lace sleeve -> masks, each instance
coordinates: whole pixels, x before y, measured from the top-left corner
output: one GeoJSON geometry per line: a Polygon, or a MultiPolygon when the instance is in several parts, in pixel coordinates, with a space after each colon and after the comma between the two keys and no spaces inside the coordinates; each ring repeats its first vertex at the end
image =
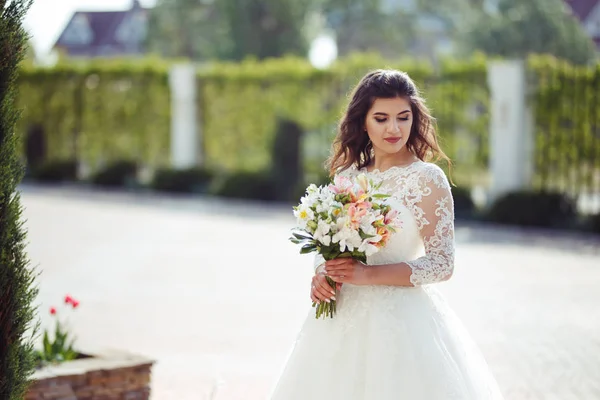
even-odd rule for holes
{"type": "Polygon", "coordinates": [[[318,254],[320,253],[315,253],[313,269],[316,273],[317,268],[325,262],[325,260],[322,255],[318,254]]]}
{"type": "Polygon", "coordinates": [[[416,286],[444,281],[449,279],[452,275],[454,267],[454,206],[449,183],[443,171],[435,165],[431,165],[419,179],[418,192],[415,197],[414,207],[416,212],[421,235],[424,243],[425,255],[407,263],[413,272],[410,278],[411,283],[416,286]]]}

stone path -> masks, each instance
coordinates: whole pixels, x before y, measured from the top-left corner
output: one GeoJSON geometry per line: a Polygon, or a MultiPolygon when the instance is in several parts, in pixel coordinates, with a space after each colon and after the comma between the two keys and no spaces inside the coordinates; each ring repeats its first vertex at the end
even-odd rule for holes
{"type": "MultiPolygon", "coordinates": [[[[154,358],[153,400],[265,400],[309,307],[308,293],[312,256],[301,256],[287,238],[293,222],[289,207],[268,207],[211,200],[88,192],[24,186],[23,195],[30,243],[28,249],[32,263],[40,268],[40,309],[44,325],[51,322],[46,310],[70,293],[82,303],[69,318],[81,349],[101,347],[124,349],[154,358]]],[[[465,225],[457,225],[457,268],[453,280],[439,286],[483,351],[507,399],[586,400],[600,399],[600,239],[535,234],[465,225]]]]}

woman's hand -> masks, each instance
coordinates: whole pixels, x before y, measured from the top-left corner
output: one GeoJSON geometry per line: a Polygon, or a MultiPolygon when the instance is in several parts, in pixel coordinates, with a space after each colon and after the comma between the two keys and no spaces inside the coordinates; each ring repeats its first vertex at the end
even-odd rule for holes
{"type": "Polygon", "coordinates": [[[326,261],[325,266],[325,273],[334,281],[338,283],[347,283],[357,285],[368,285],[367,267],[361,262],[352,258],[340,258],[338,259],[326,261]]]}
{"type": "Polygon", "coordinates": [[[329,302],[332,300],[336,300],[335,295],[335,290],[330,285],[327,281],[325,273],[323,266],[319,266],[317,269],[315,274],[312,279],[311,293],[311,297],[312,301],[318,304],[322,301],[329,302]]]}

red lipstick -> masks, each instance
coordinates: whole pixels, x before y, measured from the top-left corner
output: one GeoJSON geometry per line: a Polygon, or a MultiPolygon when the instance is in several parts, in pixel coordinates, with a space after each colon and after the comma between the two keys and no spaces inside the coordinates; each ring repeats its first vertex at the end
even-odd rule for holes
{"type": "Polygon", "coordinates": [[[383,139],[390,143],[396,143],[402,138],[398,137],[389,137],[391,138],[387,138],[383,139]]]}

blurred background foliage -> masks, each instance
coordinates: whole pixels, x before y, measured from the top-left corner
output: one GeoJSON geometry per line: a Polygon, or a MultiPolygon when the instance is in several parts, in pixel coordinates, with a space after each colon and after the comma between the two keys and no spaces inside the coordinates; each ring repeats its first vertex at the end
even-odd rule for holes
{"type": "MultiPolygon", "coordinates": [[[[437,121],[443,147],[455,163],[451,172],[458,215],[472,216],[490,182],[488,167],[490,104],[486,68],[491,59],[523,59],[527,62],[529,102],[533,112],[535,169],[531,191],[557,193],[570,199],[600,193],[600,135],[598,101],[600,71],[597,48],[579,19],[562,0],[250,0],[158,0],[149,13],[145,53],[136,57],[88,58],[61,56],[57,64],[49,67],[36,65],[33,53],[23,65],[19,83],[19,100],[24,109],[19,129],[25,137],[22,156],[28,161],[28,178],[46,181],[83,181],[108,187],[122,186],[176,192],[196,192],[248,199],[296,201],[307,182],[324,183],[328,177],[323,167],[338,122],[353,87],[366,72],[375,68],[395,68],[407,71],[421,89],[437,121]],[[196,64],[197,103],[201,164],[181,171],[170,167],[171,102],[168,73],[172,65],[183,61],[196,64]],[[317,41],[325,40],[325,65],[315,63],[313,51],[317,41]]],[[[525,193],[507,198],[498,206],[512,208],[542,203],[525,193]]],[[[562,213],[565,201],[548,201],[548,213],[562,213]]]]}
{"type": "Polygon", "coordinates": [[[577,20],[569,11],[563,0],[277,0],[158,0],[151,14],[148,41],[149,50],[166,57],[185,57],[194,61],[215,60],[241,60],[249,56],[260,59],[288,55],[305,55],[311,41],[321,32],[327,32],[335,37],[338,53],[342,56],[355,52],[376,52],[387,58],[397,59],[402,56],[415,55],[434,61],[442,54],[453,53],[463,55],[478,52],[506,57],[523,57],[531,53],[546,53],[577,63],[586,63],[598,57],[594,45],[577,20]]]}

